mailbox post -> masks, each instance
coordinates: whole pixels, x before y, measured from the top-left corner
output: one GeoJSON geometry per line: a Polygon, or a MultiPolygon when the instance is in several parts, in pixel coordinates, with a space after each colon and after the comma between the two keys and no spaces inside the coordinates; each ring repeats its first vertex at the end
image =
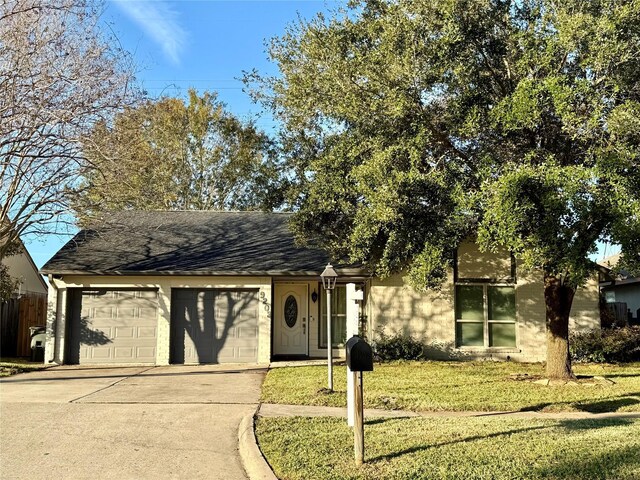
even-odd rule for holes
{"type": "Polygon", "coordinates": [[[354,418],[354,450],[356,466],[361,466],[364,462],[364,430],[363,385],[362,371],[373,371],[373,355],[371,347],[359,336],[355,335],[347,341],[346,348],[347,367],[353,372],[354,380],[354,394],[355,399],[354,418]]]}

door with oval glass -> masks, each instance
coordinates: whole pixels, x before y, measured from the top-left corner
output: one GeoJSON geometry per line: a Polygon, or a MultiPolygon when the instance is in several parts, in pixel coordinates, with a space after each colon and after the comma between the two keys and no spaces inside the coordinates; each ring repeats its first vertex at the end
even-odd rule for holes
{"type": "Polygon", "coordinates": [[[274,355],[308,355],[308,305],[307,301],[308,293],[308,284],[275,284],[274,311],[274,332],[275,336],[274,347],[274,355]]]}

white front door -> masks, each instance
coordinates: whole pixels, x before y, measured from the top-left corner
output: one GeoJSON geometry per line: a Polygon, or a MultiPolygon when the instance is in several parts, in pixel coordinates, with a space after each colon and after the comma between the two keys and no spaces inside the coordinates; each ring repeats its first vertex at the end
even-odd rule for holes
{"type": "Polygon", "coordinates": [[[308,355],[308,343],[307,339],[308,323],[308,305],[307,301],[308,293],[308,286],[304,284],[275,284],[274,313],[274,355],[308,355]]]}

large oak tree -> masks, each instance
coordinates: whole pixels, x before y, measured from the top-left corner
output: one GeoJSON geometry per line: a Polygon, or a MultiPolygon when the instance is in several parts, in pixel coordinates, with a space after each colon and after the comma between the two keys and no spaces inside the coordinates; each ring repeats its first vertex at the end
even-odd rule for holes
{"type": "Polygon", "coordinates": [[[572,375],[568,346],[569,314],[575,292],[595,270],[590,258],[599,240],[618,243],[627,268],[640,267],[640,1],[608,0],[352,0],[346,10],[293,25],[285,35],[272,41],[269,53],[280,69],[280,76],[268,78],[255,73],[247,75],[256,97],[272,108],[283,124],[282,139],[298,188],[292,190],[288,201],[300,209],[294,221],[299,238],[320,240],[334,255],[365,263],[377,276],[405,270],[416,288],[438,287],[451,264],[453,252],[462,239],[474,235],[484,250],[508,249],[519,258],[521,268],[538,269],[544,281],[547,327],[547,374],[562,379],[572,375]]]}

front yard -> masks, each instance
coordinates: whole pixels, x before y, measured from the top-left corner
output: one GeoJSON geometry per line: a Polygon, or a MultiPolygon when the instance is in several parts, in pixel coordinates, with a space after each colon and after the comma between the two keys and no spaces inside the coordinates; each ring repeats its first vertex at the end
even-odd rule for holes
{"type": "Polygon", "coordinates": [[[505,480],[510,479],[603,479],[628,480],[640,478],[640,420],[623,419],[593,420],[510,420],[493,418],[436,419],[418,418],[368,420],[365,426],[365,465],[358,470],[353,463],[353,435],[343,419],[314,418],[259,418],[256,430],[261,449],[279,478],[288,480],[355,479],[458,479],[462,480],[477,479],[505,480]]]}
{"type": "MultiPolygon", "coordinates": [[[[343,418],[257,418],[256,432],[260,448],[280,479],[493,479],[640,479],[640,418],[576,419],[517,419],[496,415],[463,418],[445,415],[441,417],[381,419],[367,418],[365,426],[365,465],[357,470],[353,460],[353,434],[343,418]]],[[[543,365],[533,364],[479,362],[397,362],[374,365],[374,372],[364,374],[365,408],[401,409],[419,411],[514,411],[599,413],[604,412],[640,412],[640,365],[574,365],[577,376],[598,376],[602,379],[581,378],[579,385],[549,386],[531,382],[545,375],[543,365]]],[[[345,406],[346,371],[344,366],[335,368],[335,394],[325,393],[326,366],[272,368],[263,383],[262,402],[326,406],[345,406]]]]}
{"type": "MultiPolygon", "coordinates": [[[[525,364],[506,362],[432,362],[400,362],[376,364],[373,372],[364,373],[364,408],[402,409],[418,411],[554,411],[617,412],[640,412],[640,364],[617,365],[574,365],[574,372],[579,376],[603,376],[614,384],[587,381],[588,385],[564,386],[544,386],[525,380],[544,376],[544,367],[539,364],[525,364]]],[[[326,367],[320,366],[276,368],[269,371],[263,386],[262,402],[270,403],[329,406],[346,406],[346,366],[336,367],[334,373],[335,393],[327,394],[322,390],[326,385],[326,367]]]]}
{"type": "Polygon", "coordinates": [[[28,360],[20,358],[0,358],[0,377],[15,375],[15,374],[28,372],[48,368],[41,362],[32,362],[28,360]]]}

